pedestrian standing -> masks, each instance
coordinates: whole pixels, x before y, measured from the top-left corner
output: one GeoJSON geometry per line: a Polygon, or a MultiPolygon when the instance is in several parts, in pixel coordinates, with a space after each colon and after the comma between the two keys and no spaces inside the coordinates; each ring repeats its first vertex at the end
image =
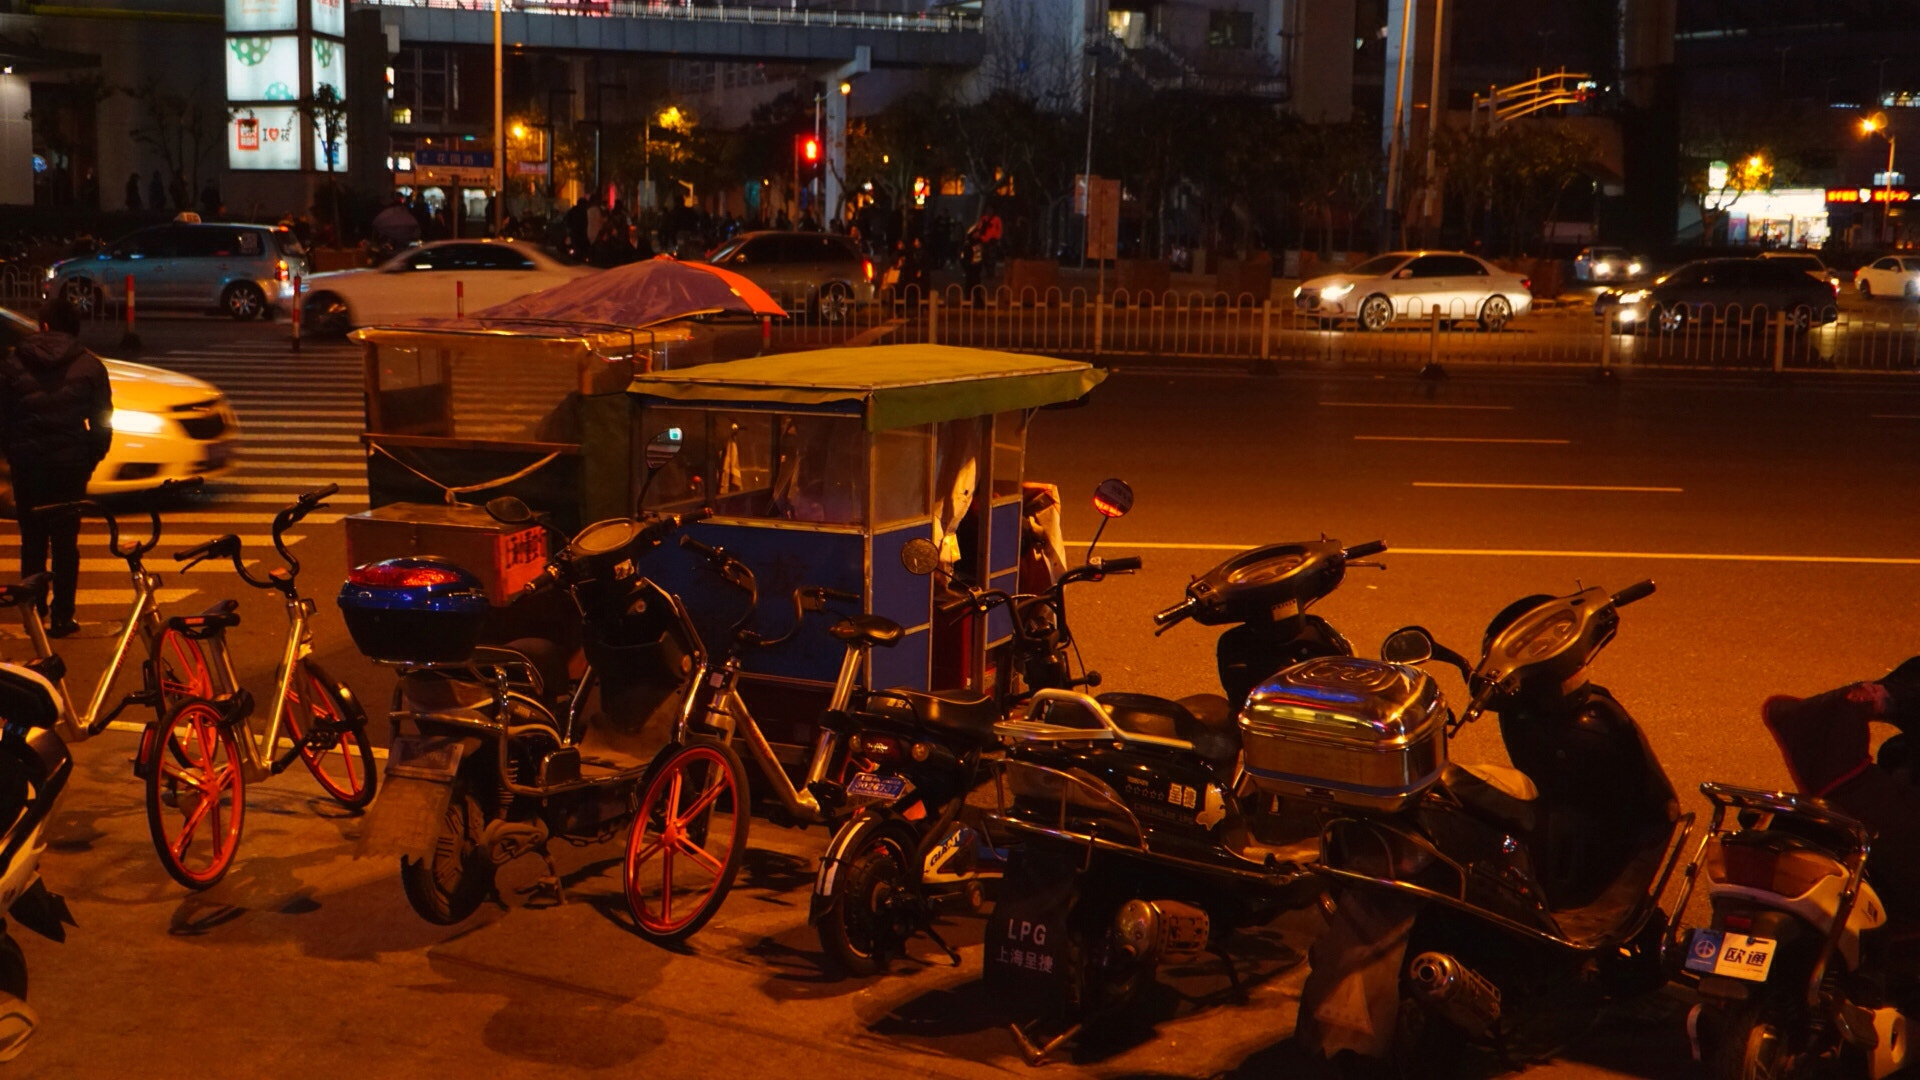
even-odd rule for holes
{"type": "Polygon", "coordinates": [[[140,178],[137,172],[130,173],[125,189],[125,204],[128,211],[137,212],[143,210],[143,204],[141,192],[140,178]]]}
{"type": "Polygon", "coordinates": [[[167,189],[160,170],[154,169],[151,174],[148,186],[147,208],[157,211],[165,211],[167,207],[167,189]]]}
{"type": "Polygon", "coordinates": [[[48,633],[61,638],[78,631],[75,612],[79,564],[77,514],[40,518],[33,508],[85,498],[89,477],[111,447],[113,402],[107,374],[102,362],[79,342],[80,320],[71,305],[57,297],[41,306],[39,332],[23,339],[0,363],[0,445],[9,464],[21,535],[20,570],[22,578],[45,572],[51,555],[53,580],[48,633]]]}

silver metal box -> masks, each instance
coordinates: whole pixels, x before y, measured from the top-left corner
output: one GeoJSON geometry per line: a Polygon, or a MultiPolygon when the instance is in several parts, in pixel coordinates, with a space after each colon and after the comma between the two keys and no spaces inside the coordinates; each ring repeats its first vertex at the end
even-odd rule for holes
{"type": "Polygon", "coordinates": [[[1271,793],[1390,813],[1404,808],[1437,780],[1447,760],[1445,702],[1435,681],[1418,667],[1352,657],[1330,657],[1306,661],[1281,671],[1253,691],[1240,717],[1247,772],[1257,786],[1271,793]]]}

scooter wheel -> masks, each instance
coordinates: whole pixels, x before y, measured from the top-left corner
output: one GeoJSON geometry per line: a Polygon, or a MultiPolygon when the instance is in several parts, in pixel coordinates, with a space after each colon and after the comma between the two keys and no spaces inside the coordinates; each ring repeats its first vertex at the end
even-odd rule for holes
{"type": "Polygon", "coordinates": [[[426,860],[400,858],[401,881],[410,907],[425,921],[438,925],[455,925],[470,917],[493,890],[496,868],[487,852],[477,847],[483,817],[464,777],[455,778],[442,822],[434,838],[432,852],[426,860]]]}
{"type": "Polygon", "coordinates": [[[901,955],[906,941],[915,932],[921,903],[918,868],[913,865],[914,842],[894,829],[881,828],[868,835],[858,846],[843,857],[840,883],[831,907],[817,923],[817,930],[828,964],[839,973],[860,978],[885,972],[890,958],[901,955]]]}
{"type": "Polygon", "coordinates": [[[745,847],[750,817],[750,797],[744,769],[736,754],[725,744],[701,742],[668,749],[650,773],[630,832],[624,875],[626,897],[639,934],[660,944],[678,943],[699,930],[718,911],[734,881],[745,847]]]}

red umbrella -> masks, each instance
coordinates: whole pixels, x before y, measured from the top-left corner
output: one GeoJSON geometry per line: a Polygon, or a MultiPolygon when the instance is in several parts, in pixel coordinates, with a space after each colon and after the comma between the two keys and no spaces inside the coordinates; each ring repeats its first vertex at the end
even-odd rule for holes
{"type": "Polygon", "coordinates": [[[638,328],[688,316],[725,312],[784,317],[787,313],[760,287],[740,274],[705,263],[682,261],[664,255],[576,278],[557,286],[476,312],[475,318],[594,322],[638,328]]]}

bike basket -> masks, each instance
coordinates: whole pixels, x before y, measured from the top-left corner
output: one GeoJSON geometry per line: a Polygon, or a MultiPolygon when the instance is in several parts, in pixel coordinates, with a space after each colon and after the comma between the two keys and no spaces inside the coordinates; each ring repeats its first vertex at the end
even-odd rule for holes
{"type": "Polygon", "coordinates": [[[367,657],[387,664],[464,663],[477,645],[489,607],[485,586],[477,576],[446,559],[431,556],[396,558],[353,568],[336,599],[357,648],[367,657]]]}

